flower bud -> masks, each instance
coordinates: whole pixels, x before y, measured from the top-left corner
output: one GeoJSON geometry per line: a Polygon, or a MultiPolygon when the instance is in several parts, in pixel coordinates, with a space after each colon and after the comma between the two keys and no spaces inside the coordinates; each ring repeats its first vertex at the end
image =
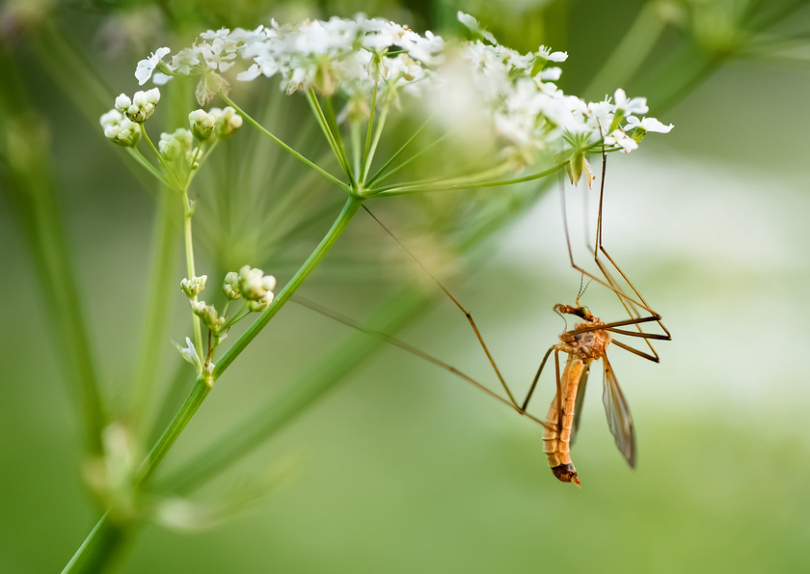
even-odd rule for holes
{"type": "Polygon", "coordinates": [[[147,91],[139,91],[135,93],[132,99],[124,94],[120,94],[115,101],[115,108],[120,112],[125,114],[129,120],[137,123],[141,123],[147,120],[154,113],[156,105],[160,98],[160,93],[157,87],[147,91]]]}
{"type": "Polygon", "coordinates": [[[225,277],[223,285],[223,290],[226,296],[230,300],[236,300],[241,298],[242,296],[239,286],[239,275],[235,272],[229,272],[225,277]]]}
{"type": "Polygon", "coordinates": [[[193,313],[199,317],[209,330],[216,334],[226,321],[225,317],[219,317],[217,312],[213,305],[208,305],[203,301],[190,301],[190,303],[193,313]]]}
{"type": "Polygon", "coordinates": [[[115,116],[110,115],[114,113],[119,114],[114,110],[102,116],[102,125],[106,124],[104,131],[105,137],[111,140],[118,145],[125,147],[134,147],[140,139],[141,135],[140,129],[138,125],[128,119],[121,117],[120,121],[115,122],[115,116]]]}
{"type": "Polygon", "coordinates": [[[191,128],[191,131],[195,138],[201,142],[203,142],[209,139],[213,133],[217,119],[215,115],[208,113],[201,109],[199,109],[190,113],[188,117],[191,128]]]}
{"type": "Polygon", "coordinates": [[[178,128],[174,133],[170,134],[166,133],[162,133],[158,144],[158,148],[162,156],[169,160],[176,160],[182,158],[186,158],[193,148],[193,136],[189,130],[182,128],[178,128]]]}
{"type": "Polygon", "coordinates": [[[232,136],[242,125],[243,121],[242,117],[236,113],[234,108],[229,106],[223,109],[215,108],[211,109],[209,113],[215,116],[216,120],[216,124],[215,128],[216,136],[220,139],[225,139],[232,136]]]}
{"type": "Polygon", "coordinates": [[[243,266],[238,273],[238,289],[247,301],[249,310],[256,312],[264,310],[272,301],[274,296],[272,291],[276,285],[276,281],[274,277],[269,275],[265,276],[262,270],[248,266],[243,266]]]}
{"type": "Polygon", "coordinates": [[[207,279],[206,275],[199,277],[193,277],[190,279],[183,279],[181,282],[181,288],[185,295],[190,299],[192,299],[199,295],[205,288],[207,279]]]}

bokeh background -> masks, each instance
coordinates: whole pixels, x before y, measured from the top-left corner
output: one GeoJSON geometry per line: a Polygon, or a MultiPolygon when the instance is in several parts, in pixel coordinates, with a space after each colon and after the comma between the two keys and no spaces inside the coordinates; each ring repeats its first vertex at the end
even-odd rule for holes
{"type": "MultiPolygon", "coordinates": [[[[658,345],[662,364],[654,365],[614,347],[610,357],[635,417],[639,468],[627,469],[605,425],[597,377],[592,378],[574,457],[583,489],[554,481],[542,452],[541,430],[452,375],[395,348],[374,350],[308,407],[213,480],[185,493],[204,501],[269,480],[270,490],[228,520],[198,532],[182,532],[147,523],[133,534],[119,565],[121,572],[530,572],[558,570],[612,572],[802,572],[810,562],[810,392],[806,375],[810,228],[807,164],[810,12],[799,3],[778,5],[791,15],[740,46],[736,33],[765,3],[730,1],[667,3],[577,1],[465,2],[347,2],[139,2],[5,3],[2,8],[3,54],[15,62],[44,140],[97,369],[110,405],[124,401],[136,360],[157,191],[142,184],[98,129],[96,95],[60,64],[47,34],[63,34],[87,59],[87,70],[113,93],[135,91],[134,63],[159,45],[181,46],[202,29],[366,12],[446,34],[458,33],[455,10],[475,13],[504,44],[526,51],[542,43],[569,52],[560,87],[596,100],[619,86],[648,97],[652,115],[677,126],[668,136],[650,137],[638,152],[608,159],[604,242],[671,330],[674,341],[658,345]],[[652,45],[640,30],[654,30],[653,22],[666,22],[652,45]],[[629,68],[609,64],[616,47],[629,68]],[[691,70],[667,65],[681,61],[702,63],[691,70]]],[[[52,572],[62,568],[101,514],[81,479],[82,439],[46,297],[28,238],[7,138],[0,173],[0,283],[4,304],[0,346],[0,572],[52,572]]],[[[449,198],[393,200],[373,209],[436,270],[475,317],[505,376],[518,390],[526,388],[543,354],[565,327],[551,306],[574,300],[581,278],[568,266],[558,185],[503,191],[497,201],[518,206],[518,213],[474,250],[461,254],[452,244],[472,218],[461,194],[449,198]]],[[[214,276],[250,258],[284,281],[336,214],[341,194],[306,179],[292,216],[274,211],[281,193],[305,175],[243,129],[199,185],[201,268],[214,276]],[[239,162],[246,148],[267,154],[249,170],[239,162]]],[[[465,320],[368,217],[359,217],[301,294],[361,321],[415,280],[429,304],[397,336],[495,387],[493,375],[465,320]]],[[[220,381],[171,454],[159,476],[165,479],[245,420],[261,420],[260,407],[285,398],[317,362],[359,334],[301,307],[289,305],[220,381]]],[[[189,327],[180,294],[173,288],[154,419],[171,415],[188,387],[170,340],[181,340],[189,327]]],[[[322,149],[301,101],[269,91],[244,95],[270,124],[314,154],[322,149]]],[[[595,214],[595,192],[567,188],[569,223],[578,261],[587,262],[582,213],[595,214]]],[[[583,300],[604,320],[621,317],[611,295],[592,284],[583,300]]],[[[535,410],[543,414],[553,391],[547,377],[535,410]]],[[[177,278],[183,274],[178,242],[177,278]]]]}

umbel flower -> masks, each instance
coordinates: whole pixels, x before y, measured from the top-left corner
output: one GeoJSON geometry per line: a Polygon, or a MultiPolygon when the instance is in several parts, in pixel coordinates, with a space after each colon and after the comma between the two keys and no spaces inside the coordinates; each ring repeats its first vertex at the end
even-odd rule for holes
{"type": "Polygon", "coordinates": [[[616,90],[612,98],[590,103],[561,91],[555,83],[563,72],[559,67],[547,65],[565,62],[568,54],[543,47],[524,55],[501,44],[473,18],[459,11],[459,20],[471,30],[472,41],[446,41],[428,31],[421,35],[401,24],[360,15],[352,19],[307,20],[295,25],[281,25],[276,22],[250,30],[225,28],[200,34],[195,43],[171,56],[169,48],[161,48],[137,65],[136,77],[142,85],[151,78],[156,83],[164,83],[173,76],[200,75],[197,95],[201,105],[230,87],[222,73],[234,73],[237,81],[248,82],[263,78],[277,78],[281,89],[289,94],[311,90],[324,97],[339,95],[348,102],[341,120],[360,121],[373,100],[401,103],[402,96],[432,102],[424,107],[445,122],[478,122],[483,128],[482,136],[496,141],[501,153],[517,168],[531,165],[544,155],[570,148],[573,163],[568,172],[575,181],[581,173],[589,173],[586,156],[598,141],[613,149],[633,151],[647,131],[667,132],[673,127],[643,116],[648,110],[645,98],[628,98],[623,90],[616,90]]]}

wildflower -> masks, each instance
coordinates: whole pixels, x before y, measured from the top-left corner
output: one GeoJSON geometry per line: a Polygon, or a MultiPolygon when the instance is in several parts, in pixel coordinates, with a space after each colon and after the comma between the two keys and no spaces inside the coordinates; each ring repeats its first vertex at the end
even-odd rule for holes
{"type": "Polygon", "coordinates": [[[145,83],[152,77],[153,73],[160,63],[162,63],[162,58],[170,53],[170,49],[168,47],[164,47],[158,49],[147,58],[138,62],[135,74],[136,79],[139,81],[139,85],[143,85],[145,83]]]}
{"type": "Polygon", "coordinates": [[[158,148],[162,156],[169,160],[173,160],[186,159],[190,162],[193,148],[193,138],[192,133],[188,130],[183,128],[179,128],[172,133],[161,133],[158,148]]]}
{"type": "Polygon", "coordinates": [[[217,118],[214,114],[208,113],[201,109],[199,109],[190,113],[188,117],[192,133],[197,140],[203,142],[209,139],[213,133],[217,118]]]}
{"type": "Polygon", "coordinates": [[[141,135],[140,129],[138,125],[126,118],[117,110],[113,109],[101,116],[100,122],[104,130],[104,135],[115,143],[124,147],[134,147],[140,139],[141,135]]]}
{"type": "Polygon", "coordinates": [[[194,345],[191,341],[189,337],[186,337],[186,341],[187,347],[183,348],[179,344],[175,343],[176,347],[186,361],[192,364],[196,368],[199,373],[202,369],[202,362],[198,354],[194,345]]]}
{"type": "Polygon", "coordinates": [[[276,281],[274,277],[269,275],[265,276],[262,270],[245,265],[241,268],[238,273],[237,283],[239,292],[247,301],[249,309],[254,312],[258,312],[263,310],[272,302],[274,295],[272,291],[275,287],[276,281]]]}
{"type": "Polygon", "coordinates": [[[190,303],[193,313],[198,316],[210,331],[215,334],[218,334],[225,322],[225,317],[220,317],[217,312],[214,306],[206,304],[204,301],[192,301],[190,303]]]}
{"type": "Polygon", "coordinates": [[[160,93],[157,87],[147,91],[139,91],[135,93],[131,100],[126,94],[121,94],[115,99],[115,109],[126,115],[129,120],[137,123],[141,123],[147,120],[154,113],[156,105],[160,98],[160,93]]]}
{"type": "Polygon", "coordinates": [[[223,109],[215,108],[211,109],[209,114],[215,118],[215,134],[220,139],[225,139],[232,136],[242,125],[243,121],[242,117],[236,113],[234,108],[228,106],[223,109]]]}
{"type": "Polygon", "coordinates": [[[226,274],[223,285],[223,291],[229,300],[236,300],[241,298],[241,292],[239,289],[239,274],[236,272],[230,272],[226,274]]]}
{"type": "Polygon", "coordinates": [[[181,282],[181,288],[185,295],[190,299],[192,299],[199,295],[205,288],[207,280],[206,274],[199,277],[193,277],[190,279],[183,279],[181,282]]]}

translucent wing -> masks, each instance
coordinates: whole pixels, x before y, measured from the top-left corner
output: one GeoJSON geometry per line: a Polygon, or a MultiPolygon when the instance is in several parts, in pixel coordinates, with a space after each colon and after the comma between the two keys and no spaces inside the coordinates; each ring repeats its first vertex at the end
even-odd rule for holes
{"type": "Polygon", "coordinates": [[[614,437],[617,447],[631,467],[635,468],[636,453],[634,428],[630,411],[608,359],[604,355],[604,374],[603,401],[610,430],[614,437]]]}
{"type": "Polygon", "coordinates": [[[575,405],[575,409],[570,444],[573,445],[575,441],[580,423],[580,419],[584,402],[585,392],[591,363],[587,362],[583,368],[579,383],[575,405]]]}

